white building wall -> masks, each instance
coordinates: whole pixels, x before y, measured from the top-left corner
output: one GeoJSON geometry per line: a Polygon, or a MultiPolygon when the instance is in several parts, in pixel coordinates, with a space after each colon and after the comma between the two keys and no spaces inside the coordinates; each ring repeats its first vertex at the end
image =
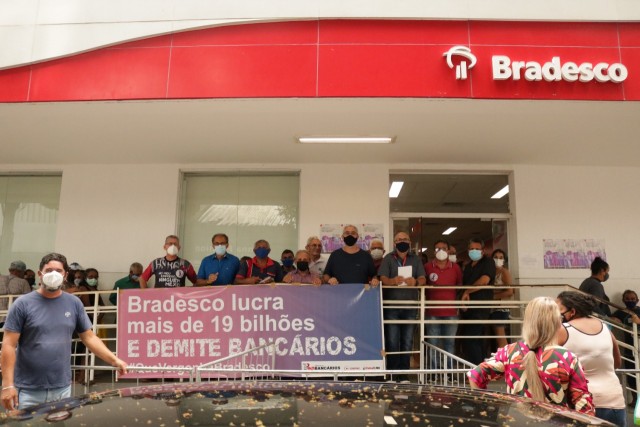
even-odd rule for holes
{"type": "Polygon", "coordinates": [[[303,0],[299,1],[281,0],[262,1],[250,0],[220,1],[184,0],[113,0],[108,2],[92,0],[0,0],[0,69],[51,59],[126,41],[179,31],[216,26],[236,22],[332,18],[406,19],[460,19],[586,21],[627,21],[640,20],[640,2],[632,0],[541,0],[534,2],[523,0],[485,0],[481,1],[455,0],[440,1],[406,0],[401,2],[386,0],[353,1],[333,0],[303,0]]]}
{"type": "MultiPolygon", "coordinates": [[[[577,286],[590,274],[585,270],[544,270],[542,239],[562,239],[605,238],[608,261],[611,265],[611,277],[605,286],[613,302],[619,301],[621,292],[628,288],[640,290],[640,273],[633,246],[640,239],[635,212],[640,211],[640,200],[635,196],[640,178],[640,168],[541,166],[515,165],[513,169],[511,201],[514,218],[511,229],[511,268],[522,284],[557,283],[577,286]]],[[[101,289],[109,289],[115,280],[125,275],[131,262],[138,261],[145,265],[154,258],[162,255],[163,238],[176,230],[181,165],[110,165],[64,166],[56,249],[86,267],[95,266],[101,271],[101,289]]],[[[323,223],[384,223],[387,248],[390,242],[388,184],[390,164],[337,164],[300,164],[300,209],[299,246],[304,247],[307,237],[318,233],[318,226],[323,223]]],[[[458,166],[411,165],[411,171],[465,170],[458,166]]],[[[264,170],[264,165],[225,165],[224,169],[236,167],[247,170],[264,170]]],[[[199,166],[198,170],[217,170],[218,164],[210,167],[199,166]]],[[[282,169],[291,170],[291,165],[282,165],[282,169]]],[[[394,171],[402,170],[396,165],[392,165],[394,171]]],[[[525,293],[523,299],[536,295],[525,293]]],[[[269,169],[278,169],[277,165],[269,165],[269,169]]]]}

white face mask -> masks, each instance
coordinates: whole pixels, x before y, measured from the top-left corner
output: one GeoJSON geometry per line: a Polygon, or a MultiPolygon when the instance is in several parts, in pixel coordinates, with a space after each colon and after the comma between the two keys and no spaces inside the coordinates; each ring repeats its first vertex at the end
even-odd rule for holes
{"type": "Polygon", "coordinates": [[[177,246],[175,245],[170,245],[166,250],[167,254],[171,256],[174,256],[178,254],[179,250],[177,246]]]}
{"type": "Polygon", "coordinates": [[[214,250],[216,254],[216,255],[220,256],[225,255],[226,251],[226,246],[224,245],[216,245],[215,247],[214,245],[214,250]]]}
{"type": "Polygon", "coordinates": [[[504,259],[500,259],[494,258],[494,260],[496,267],[501,268],[499,267],[503,267],[504,263],[504,259]]]}
{"type": "Polygon", "coordinates": [[[453,262],[451,263],[456,263],[457,261],[457,255],[455,254],[451,254],[453,255],[449,255],[449,261],[453,262]]]}
{"type": "Polygon", "coordinates": [[[64,276],[55,270],[50,272],[46,273],[42,276],[42,282],[47,290],[52,292],[56,291],[60,289],[64,281],[64,276]]]}
{"type": "Polygon", "coordinates": [[[371,255],[374,260],[382,259],[384,251],[381,249],[372,249],[371,251],[371,255]]]}
{"type": "Polygon", "coordinates": [[[438,250],[437,252],[436,250],[435,256],[438,260],[443,261],[447,260],[449,257],[449,256],[446,250],[438,250]]]}

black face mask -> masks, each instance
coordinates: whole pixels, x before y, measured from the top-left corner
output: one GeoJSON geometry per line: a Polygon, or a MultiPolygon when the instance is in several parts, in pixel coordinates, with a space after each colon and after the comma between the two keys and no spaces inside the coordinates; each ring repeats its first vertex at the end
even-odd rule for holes
{"type": "Polygon", "coordinates": [[[395,245],[395,246],[398,252],[404,253],[408,251],[410,248],[410,243],[406,242],[400,242],[395,245]]]}
{"type": "Polygon", "coordinates": [[[305,261],[298,261],[296,265],[298,270],[301,271],[308,271],[309,267],[309,262],[305,261]]]}
{"type": "Polygon", "coordinates": [[[343,238],[344,242],[347,246],[354,246],[357,241],[357,237],[350,235],[347,236],[343,238]]]}

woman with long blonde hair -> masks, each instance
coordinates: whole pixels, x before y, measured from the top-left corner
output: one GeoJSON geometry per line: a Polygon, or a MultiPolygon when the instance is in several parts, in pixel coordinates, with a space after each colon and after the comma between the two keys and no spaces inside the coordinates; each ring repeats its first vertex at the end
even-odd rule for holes
{"type": "Polygon", "coordinates": [[[576,356],[556,343],[556,334],[561,325],[561,315],[555,300],[547,297],[537,297],[529,302],[525,311],[522,334],[522,339],[499,349],[491,358],[483,362],[467,374],[472,388],[486,389],[488,382],[504,376],[508,392],[536,400],[560,405],[592,415],[595,413],[591,395],[588,390],[583,370],[576,356]]]}

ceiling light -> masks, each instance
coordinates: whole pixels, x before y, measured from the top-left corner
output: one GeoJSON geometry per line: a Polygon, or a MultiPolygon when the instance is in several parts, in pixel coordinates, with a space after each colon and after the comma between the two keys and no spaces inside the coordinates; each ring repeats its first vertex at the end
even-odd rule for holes
{"type": "Polygon", "coordinates": [[[298,140],[301,143],[305,144],[309,143],[332,144],[355,144],[359,143],[370,144],[388,144],[394,141],[394,137],[299,137],[298,140]]]}
{"type": "Polygon", "coordinates": [[[399,195],[403,186],[404,182],[402,181],[393,181],[391,185],[389,191],[389,197],[392,198],[397,198],[399,195]]]}
{"type": "Polygon", "coordinates": [[[506,185],[506,186],[497,192],[492,196],[490,197],[493,199],[499,199],[503,197],[507,194],[509,193],[509,185],[506,185]]]}
{"type": "Polygon", "coordinates": [[[450,227],[441,234],[443,235],[449,235],[458,228],[456,227],[450,227]]]}

